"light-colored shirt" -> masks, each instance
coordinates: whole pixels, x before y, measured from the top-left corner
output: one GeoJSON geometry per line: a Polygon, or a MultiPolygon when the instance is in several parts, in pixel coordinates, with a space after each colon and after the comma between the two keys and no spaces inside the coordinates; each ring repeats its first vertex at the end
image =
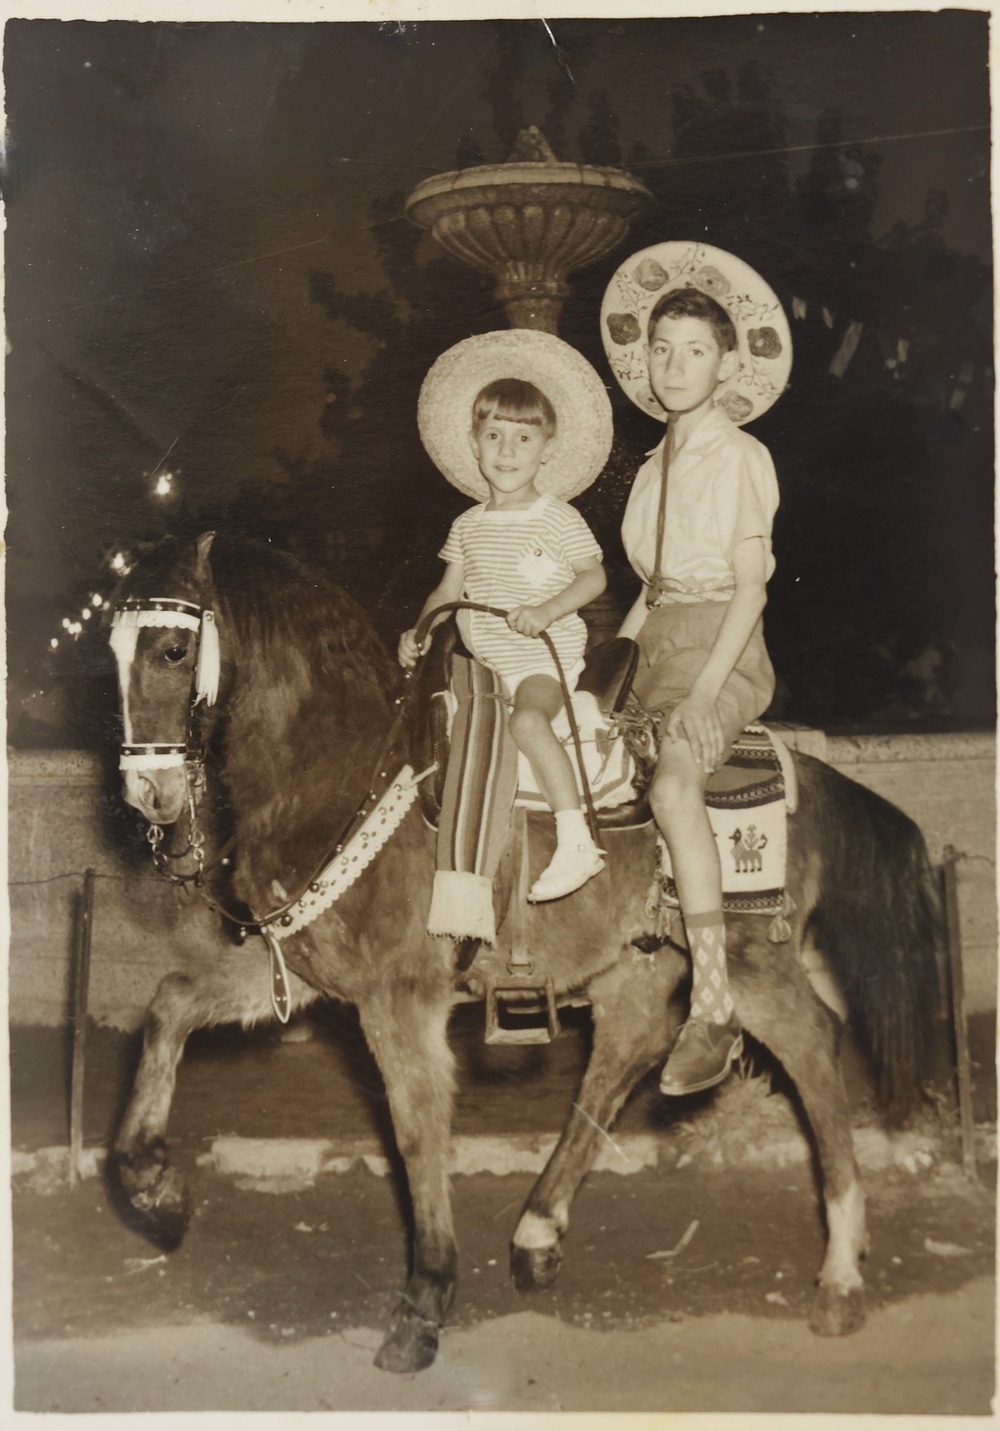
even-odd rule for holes
{"type": "MultiPolygon", "coordinates": [[[[670,461],[661,569],[665,581],[667,601],[730,600],[734,591],[733,556],[740,541],[759,536],[765,543],[765,575],[768,580],[775,569],[770,535],[779,497],[774,465],[767,448],[716,408],[707,413],[670,461]]],[[[622,540],[631,564],[644,583],[650,581],[656,567],[656,544],[663,441],[638,471],[622,522],[622,540]]]]}
{"type": "MultiPolygon", "coordinates": [[[[508,610],[519,605],[537,605],[565,589],[577,575],[577,565],[602,559],[601,549],[580,513],[566,502],[544,493],[528,509],[488,510],[484,503],[467,510],[455,520],[439,556],[445,561],[462,563],[466,599],[508,610]]],[[[503,620],[480,613],[459,611],[458,625],[467,646],[477,658],[504,674],[537,664],[548,657],[546,643],[510,630],[503,620]]],[[[575,612],[547,627],[564,668],[574,665],[582,655],[586,640],[586,624],[575,612]]]]}

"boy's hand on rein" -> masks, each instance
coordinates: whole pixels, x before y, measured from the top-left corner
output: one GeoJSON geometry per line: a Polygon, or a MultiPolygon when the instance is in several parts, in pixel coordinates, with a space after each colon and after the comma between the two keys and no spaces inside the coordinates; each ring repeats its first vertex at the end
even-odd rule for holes
{"type": "Polygon", "coordinates": [[[712,773],[721,762],[724,746],[724,736],[715,703],[706,697],[691,693],[674,708],[667,725],[666,734],[671,741],[677,741],[683,736],[687,739],[696,765],[707,773],[712,773]]]}
{"type": "Polygon", "coordinates": [[[426,650],[430,639],[424,641],[423,647],[418,647],[414,637],[415,627],[402,633],[399,639],[397,654],[400,665],[405,669],[413,669],[418,659],[426,650]]]}
{"type": "Polygon", "coordinates": [[[520,605],[507,613],[507,624],[511,629],[529,637],[537,637],[551,624],[553,617],[546,603],[535,606],[520,605]]]}

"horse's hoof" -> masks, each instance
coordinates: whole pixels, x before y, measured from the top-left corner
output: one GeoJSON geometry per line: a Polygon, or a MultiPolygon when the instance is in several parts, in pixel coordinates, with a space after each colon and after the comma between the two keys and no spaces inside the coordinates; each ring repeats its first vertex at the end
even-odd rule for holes
{"type": "Polygon", "coordinates": [[[167,1162],[165,1150],[160,1144],[140,1156],[119,1154],[114,1163],[114,1170],[134,1221],[142,1233],[166,1249],[171,1250],[178,1246],[186,1233],[192,1211],[190,1193],[183,1175],[167,1162]]]}
{"type": "Polygon", "coordinates": [[[439,1326],[415,1314],[410,1308],[403,1306],[395,1311],[386,1336],[374,1359],[374,1363],[379,1369],[395,1373],[409,1373],[423,1370],[432,1365],[436,1358],[439,1339],[439,1326]]]}
{"type": "Polygon", "coordinates": [[[864,1289],[860,1287],[843,1291],[820,1284],[814,1298],[809,1320],[810,1329],[818,1336],[846,1336],[858,1330],[865,1324],[866,1314],[864,1289]]]}
{"type": "Polygon", "coordinates": [[[561,1251],[558,1242],[544,1248],[527,1248],[513,1244],[511,1248],[510,1268],[512,1280],[517,1291],[526,1293],[546,1288],[554,1281],[561,1267],[561,1251]]]}

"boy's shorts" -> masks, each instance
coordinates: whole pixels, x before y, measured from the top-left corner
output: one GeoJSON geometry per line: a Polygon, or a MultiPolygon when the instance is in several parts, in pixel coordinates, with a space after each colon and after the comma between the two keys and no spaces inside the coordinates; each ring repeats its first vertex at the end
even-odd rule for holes
{"type": "MultiPolygon", "coordinates": [[[[640,654],[633,690],[647,711],[668,715],[688,694],[707,659],[729,606],[728,600],[671,604],[651,608],[637,637],[640,654]]],[[[764,644],[762,620],[758,620],[743,652],[716,702],[726,744],[722,764],[729,756],[731,746],[744,728],[758,719],[770,703],[775,689],[774,671],[764,644]]]]}

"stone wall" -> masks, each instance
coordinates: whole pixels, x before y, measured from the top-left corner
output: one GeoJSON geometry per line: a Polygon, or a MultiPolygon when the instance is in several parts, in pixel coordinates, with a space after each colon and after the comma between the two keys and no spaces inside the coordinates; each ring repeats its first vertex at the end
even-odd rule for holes
{"type": "MultiPolygon", "coordinates": [[[[170,970],[192,968],[224,947],[217,918],[199,901],[158,879],[143,847],[141,819],[121,807],[115,773],[82,752],[54,751],[39,753],[13,752],[9,755],[10,1015],[14,1024],[65,1024],[70,1009],[70,970],[85,868],[96,872],[89,1010],[97,1021],[126,1029],[135,1028],[161,977],[170,970]]],[[[958,874],[968,1009],[972,1012],[988,1011],[996,1005],[995,744],[990,735],[864,736],[830,737],[811,731],[788,733],[791,743],[822,757],[901,807],[922,826],[935,862],[949,843],[962,854],[958,874]]],[[[246,958],[264,958],[260,940],[246,944],[246,958]]]]}
{"type": "Polygon", "coordinates": [[[10,752],[8,760],[9,801],[10,1017],[13,1023],[56,1025],[66,1023],[71,1005],[72,950],[77,934],[85,869],[95,869],[89,1009],[96,1021],[127,1029],[135,1028],[164,973],[195,966],[220,946],[219,920],[200,902],[159,878],[143,845],[141,820],[121,804],[116,771],[105,771],[95,758],[78,751],[47,751],[43,753],[10,752]]]}

